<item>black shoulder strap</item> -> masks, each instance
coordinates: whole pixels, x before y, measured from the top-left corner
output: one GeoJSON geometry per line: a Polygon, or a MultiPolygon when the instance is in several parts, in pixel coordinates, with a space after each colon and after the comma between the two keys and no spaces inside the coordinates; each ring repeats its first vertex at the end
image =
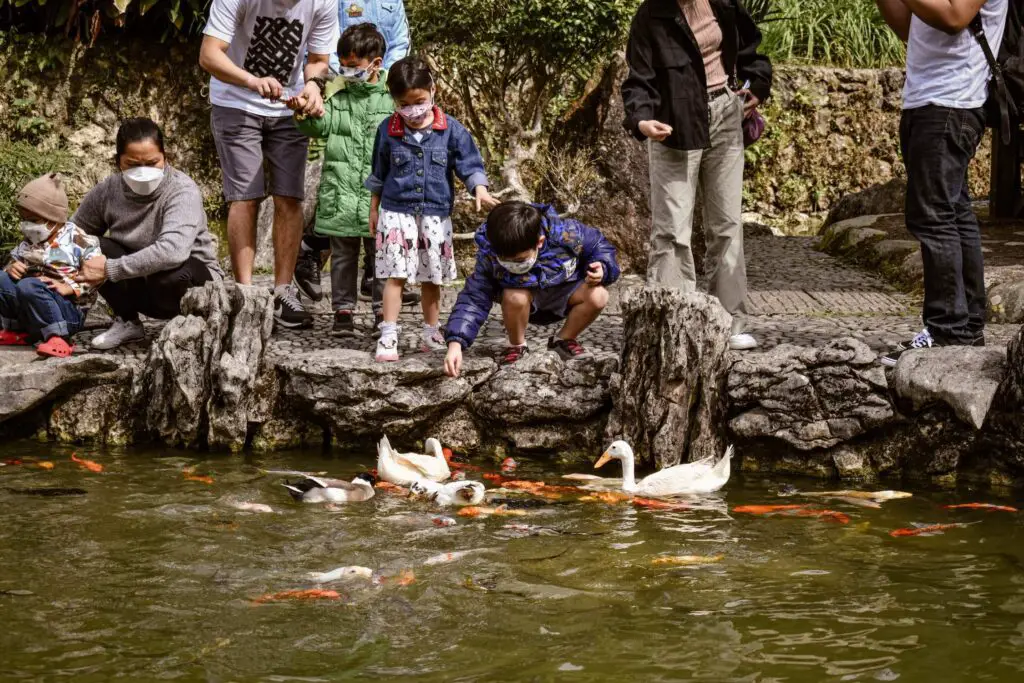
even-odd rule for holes
{"type": "Polygon", "coordinates": [[[1011,133],[1010,113],[1009,109],[1011,105],[1009,94],[1001,68],[993,52],[985,34],[980,11],[969,24],[969,29],[979,43],[990,69],[995,88],[995,93],[1000,114],[1000,127],[1003,144],[1009,144],[1011,133]]]}

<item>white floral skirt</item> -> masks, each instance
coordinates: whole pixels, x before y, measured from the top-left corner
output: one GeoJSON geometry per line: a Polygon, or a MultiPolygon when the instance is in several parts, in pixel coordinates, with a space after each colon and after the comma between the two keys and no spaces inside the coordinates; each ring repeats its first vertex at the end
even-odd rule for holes
{"type": "Polygon", "coordinates": [[[447,284],[456,279],[457,275],[453,246],[453,227],[450,217],[428,216],[417,216],[380,209],[377,227],[375,269],[377,279],[405,279],[411,284],[430,283],[437,285],[447,284]]]}

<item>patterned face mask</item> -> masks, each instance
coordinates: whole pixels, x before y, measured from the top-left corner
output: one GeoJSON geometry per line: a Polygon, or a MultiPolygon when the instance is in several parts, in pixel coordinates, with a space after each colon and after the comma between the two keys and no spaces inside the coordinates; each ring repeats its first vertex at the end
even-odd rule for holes
{"type": "Polygon", "coordinates": [[[419,104],[400,107],[397,111],[408,126],[415,128],[421,127],[433,108],[433,102],[419,104]]]}
{"type": "Polygon", "coordinates": [[[21,221],[20,225],[21,231],[28,243],[33,245],[38,244],[46,240],[52,230],[47,224],[30,221],[21,221]]]}
{"type": "Polygon", "coordinates": [[[498,259],[498,264],[512,274],[517,275],[522,275],[528,273],[536,263],[539,255],[535,253],[532,257],[524,261],[511,261],[498,259]]]}
{"type": "Polygon", "coordinates": [[[352,67],[340,66],[340,75],[346,82],[363,83],[369,81],[377,70],[375,66],[363,67],[352,67]]]}

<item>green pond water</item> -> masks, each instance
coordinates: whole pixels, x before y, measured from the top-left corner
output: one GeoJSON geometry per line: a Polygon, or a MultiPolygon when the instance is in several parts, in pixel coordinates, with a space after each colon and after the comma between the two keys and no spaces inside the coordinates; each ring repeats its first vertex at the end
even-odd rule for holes
{"type": "MultiPolygon", "coordinates": [[[[455,526],[435,527],[436,508],[390,494],[335,510],[293,503],[277,479],[261,476],[258,467],[295,468],[348,477],[372,465],[372,457],[309,452],[268,457],[195,455],[174,451],[77,452],[106,466],[102,474],[83,470],[68,460],[71,451],[26,443],[3,446],[0,460],[37,457],[57,464],[50,472],[30,464],[0,467],[0,680],[332,681],[375,678],[423,681],[1024,681],[1024,525],[1014,513],[945,510],[942,505],[979,500],[1013,506],[1024,501],[969,492],[914,491],[915,497],[868,510],[833,501],[826,506],[850,515],[849,524],[815,518],[754,516],[731,512],[736,505],[805,502],[775,494],[785,480],[734,479],[720,495],[706,497],[677,512],[567,500],[525,517],[456,518],[455,526]],[[347,565],[365,565],[386,578],[411,570],[415,583],[352,581],[322,586],[339,592],[338,600],[255,602],[265,593],[316,588],[307,575],[347,565]],[[892,538],[888,532],[912,523],[979,522],[930,537],[892,538]],[[719,562],[697,567],[656,566],[651,560],[664,555],[724,556],[719,562]],[[59,497],[24,495],[24,488],[81,487],[86,495],[59,497]],[[273,514],[242,512],[230,506],[237,501],[269,504],[273,514]],[[181,470],[189,465],[213,484],[186,480],[181,470]]],[[[561,473],[538,461],[522,462],[516,476],[557,481],[561,473]]],[[[788,481],[808,490],[823,484],[788,481]]]]}

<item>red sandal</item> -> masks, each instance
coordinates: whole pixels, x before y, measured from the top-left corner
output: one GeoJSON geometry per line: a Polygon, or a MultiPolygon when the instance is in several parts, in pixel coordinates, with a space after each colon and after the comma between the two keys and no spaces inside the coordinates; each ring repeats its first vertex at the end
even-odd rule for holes
{"type": "Polygon", "coordinates": [[[0,346],[28,346],[27,333],[12,332],[14,331],[6,330],[0,330],[0,346]]]}
{"type": "Polygon", "coordinates": [[[43,343],[39,344],[36,348],[38,355],[60,358],[64,358],[69,356],[75,351],[75,345],[70,345],[62,337],[56,336],[43,343]]]}

